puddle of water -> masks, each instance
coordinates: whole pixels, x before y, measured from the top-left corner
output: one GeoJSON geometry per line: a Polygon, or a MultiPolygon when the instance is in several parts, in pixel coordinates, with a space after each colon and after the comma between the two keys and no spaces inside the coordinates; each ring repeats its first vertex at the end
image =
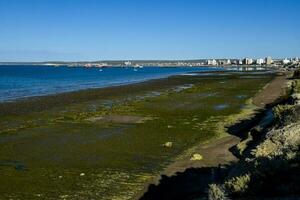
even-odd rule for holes
{"type": "Polygon", "coordinates": [[[0,162],[0,168],[3,167],[11,167],[18,171],[26,171],[27,169],[26,167],[22,162],[14,160],[3,160],[1,161],[0,162]]]}
{"type": "Polygon", "coordinates": [[[229,105],[227,104],[219,104],[213,107],[215,108],[213,109],[218,110],[223,110],[229,107],[229,105]]]}
{"type": "Polygon", "coordinates": [[[183,74],[183,76],[199,76],[199,73],[185,73],[187,74],[183,74]]]}
{"type": "Polygon", "coordinates": [[[173,89],[173,91],[177,92],[181,92],[182,91],[193,87],[195,85],[191,84],[187,84],[179,86],[178,86],[173,89]]]}
{"type": "Polygon", "coordinates": [[[135,99],[139,100],[143,100],[147,98],[156,97],[161,95],[161,92],[153,91],[151,92],[150,92],[144,95],[140,96],[136,96],[135,99]]]}
{"type": "Polygon", "coordinates": [[[248,97],[247,95],[237,95],[236,98],[240,99],[244,99],[248,97]]]}
{"type": "Polygon", "coordinates": [[[112,100],[108,100],[106,101],[105,101],[101,104],[105,107],[108,108],[112,108],[112,107],[114,103],[112,100]]]}

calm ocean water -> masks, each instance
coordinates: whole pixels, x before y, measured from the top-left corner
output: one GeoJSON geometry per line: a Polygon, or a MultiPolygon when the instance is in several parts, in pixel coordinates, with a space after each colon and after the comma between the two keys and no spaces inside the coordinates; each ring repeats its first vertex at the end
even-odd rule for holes
{"type": "Polygon", "coordinates": [[[118,85],[140,82],[147,80],[167,77],[172,75],[176,75],[199,71],[207,71],[216,70],[218,69],[206,68],[178,67],[172,68],[145,67],[137,70],[130,68],[104,68],[102,71],[97,68],[81,68],[83,67],[75,68],[62,67],[40,66],[0,66],[0,101],[10,101],[21,98],[45,95],[91,88],[97,88],[118,85]]]}

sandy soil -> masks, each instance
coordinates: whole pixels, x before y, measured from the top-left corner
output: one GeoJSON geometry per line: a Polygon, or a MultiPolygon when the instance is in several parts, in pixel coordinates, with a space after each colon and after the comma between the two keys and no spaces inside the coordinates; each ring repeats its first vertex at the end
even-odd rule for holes
{"type": "Polygon", "coordinates": [[[106,116],[95,117],[88,119],[89,121],[94,122],[104,122],[117,123],[132,124],[136,124],[145,122],[146,120],[150,120],[150,118],[146,117],[137,116],[129,115],[104,115],[106,116]]]}
{"type": "Polygon", "coordinates": [[[271,82],[265,86],[263,90],[258,93],[253,99],[253,104],[259,107],[264,107],[267,105],[272,103],[278,99],[281,95],[285,95],[286,79],[287,81],[286,76],[276,76],[271,82]]]}
{"type": "MultiPolygon", "coordinates": [[[[217,139],[207,144],[196,147],[194,151],[202,155],[204,159],[197,161],[191,161],[190,157],[186,157],[173,163],[166,168],[162,174],[162,176],[172,177],[177,174],[180,174],[188,169],[196,169],[202,167],[215,167],[219,165],[229,164],[229,163],[237,161],[237,158],[231,153],[229,149],[235,145],[240,141],[240,138],[232,135],[228,135],[228,136],[217,139]]],[[[285,94],[285,87],[287,79],[285,75],[283,76],[277,76],[269,83],[259,92],[253,97],[253,104],[262,109],[266,106],[276,101],[281,96],[285,94]]],[[[159,184],[161,177],[157,177],[150,183],[155,185],[159,184]]],[[[148,187],[147,188],[142,192],[146,192],[148,187]]],[[[140,197],[142,194],[137,195],[140,197]]]]}

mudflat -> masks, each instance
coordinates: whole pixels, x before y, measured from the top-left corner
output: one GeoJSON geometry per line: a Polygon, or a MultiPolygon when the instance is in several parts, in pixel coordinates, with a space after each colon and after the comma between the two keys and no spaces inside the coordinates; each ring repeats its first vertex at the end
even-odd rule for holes
{"type": "MultiPolygon", "coordinates": [[[[234,156],[230,149],[241,141],[241,138],[231,134],[227,134],[217,139],[207,142],[203,142],[194,147],[183,156],[165,168],[161,175],[153,179],[145,188],[143,192],[136,196],[136,199],[151,199],[157,195],[160,197],[166,196],[171,197],[169,193],[169,189],[178,187],[182,190],[180,194],[188,193],[193,190],[189,185],[189,183],[193,177],[199,177],[194,180],[200,184],[205,181],[195,180],[201,178],[201,173],[203,174],[201,179],[205,180],[207,175],[211,176],[211,169],[218,169],[219,166],[233,163],[239,160],[234,156]],[[191,160],[192,153],[196,153],[202,155],[202,159],[197,161],[191,160]],[[152,190],[149,191],[148,188],[150,185],[152,190]]],[[[287,82],[288,80],[286,74],[280,74],[268,83],[251,98],[251,104],[255,105],[254,112],[250,113],[248,117],[236,115],[235,122],[227,124],[226,126],[238,124],[242,120],[247,120],[249,125],[256,119],[256,113],[260,112],[266,108],[266,106],[273,104],[286,94],[287,82]]],[[[235,132],[247,130],[247,124],[240,124],[241,127],[235,127],[235,132]]]]}
{"type": "Polygon", "coordinates": [[[231,139],[222,134],[226,123],[234,121],[238,115],[248,116],[254,110],[255,106],[251,105],[249,100],[276,76],[272,73],[262,73],[212,72],[204,75],[200,74],[196,76],[176,76],[164,79],[123,86],[88,90],[28,99],[15,102],[0,104],[0,139],[1,143],[0,160],[0,197],[11,199],[87,199],[91,198],[102,199],[128,199],[133,198],[145,188],[145,184],[154,179],[173,163],[177,163],[178,167],[173,167],[173,172],[192,163],[177,162],[199,148],[203,157],[203,161],[195,162],[195,166],[207,161],[206,165],[215,164],[213,160],[207,159],[214,155],[225,162],[232,160],[229,154],[213,147],[218,145],[226,147],[231,145],[231,139]],[[167,142],[172,142],[172,148],[167,148],[162,146],[167,142]]]}

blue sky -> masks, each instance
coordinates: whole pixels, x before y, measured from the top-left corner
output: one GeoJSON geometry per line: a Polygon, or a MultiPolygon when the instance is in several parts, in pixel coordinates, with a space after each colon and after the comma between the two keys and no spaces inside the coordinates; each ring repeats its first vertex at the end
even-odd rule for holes
{"type": "Polygon", "coordinates": [[[275,57],[291,57],[300,56],[300,0],[295,0],[0,0],[0,61],[87,60],[126,59],[181,59],[216,58],[264,57],[268,55],[275,57]]]}

